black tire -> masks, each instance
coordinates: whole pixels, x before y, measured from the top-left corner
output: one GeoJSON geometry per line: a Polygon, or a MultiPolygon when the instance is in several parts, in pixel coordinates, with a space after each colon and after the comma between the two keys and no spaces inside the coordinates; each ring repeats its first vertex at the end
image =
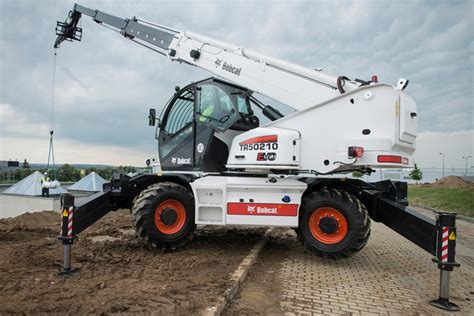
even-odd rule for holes
{"type": "Polygon", "coordinates": [[[195,227],[194,210],[194,200],[192,194],[184,187],[178,184],[170,182],[162,182],[151,185],[141,192],[134,202],[132,208],[132,213],[134,217],[134,226],[138,236],[146,242],[149,246],[163,250],[174,249],[183,245],[190,236],[195,227]],[[177,205],[176,209],[170,208],[176,214],[177,218],[174,223],[167,225],[163,223],[157,223],[155,217],[161,218],[159,213],[158,207],[165,204],[172,200],[173,205],[177,205]],[[169,228],[176,228],[177,232],[170,232],[169,228]],[[174,226],[178,221],[182,223],[174,226]],[[183,221],[181,215],[185,214],[183,221]],[[161,231],[159,226],[161,224],[161,231]]]}
{"type": "Polygon", "coordinates": [[[299,219],[298,236],[299,240],[320,256],[335,259],[348,257],[359,251],[367,244],[370,234],[370,226],[371,222],[365,207],[356,197],[343,190],[329,188],[325,188],[311,193],[304,197],[300,211],[299,219]],[[323,240],[327,236],[321,236],[321,232],[326,235],[323,228],[315,229],[314,221],[311,217],[313,213],[319,223],[318,216],[328,217],[329,224],[336,225],[329,229],[338,230],[327,234],[329,238],[334,238],[331,241],[323,240]],[[329,209],[329,214],[331,210],[335,210],[336,218],[343,216],[345,221],[345,229],[341,228],[341,221],[334,222],[325,211],[329,209]]]}

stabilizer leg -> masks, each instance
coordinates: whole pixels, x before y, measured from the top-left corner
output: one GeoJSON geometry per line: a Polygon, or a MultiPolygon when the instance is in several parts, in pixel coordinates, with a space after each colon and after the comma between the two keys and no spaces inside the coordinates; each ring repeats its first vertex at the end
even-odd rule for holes
{"type": "Polygon", "coordinates": [[[440,270],[439,298],[428,303],[438,308],[449,311],[460,311],[460,307],[456,304],[451,302],[449,299],[450,274],[454,268],[460,266],[460,264],[455,262],[456,227],[455,223],[456,215],[449,213],[439,213],[436,222],[438,230],[437,239],[436,257],[432,260],[437,263],[440,270]]]}
{"type": "Polygon", "coordinates": [[[430,304],[438,308],[449,311],[459,311],[460,307],[449,300],[450,273],[461,264],[455,262],[456,232],[456,214],[450,213],[438,212],[435,220],[392,200],[382,197],[378,197],[379,191],[364,190],[365,198],[369,197],[366,201],[373,201],[371,216],[373,220],[381,222],[434,256],[433,261],[437,263],[440,274],[439,296],[438,299],[430,301],[430,304]]]}
{"type": "Polygon", "coordinates": [[[85,198],[83,202],[78,205],[75,205],[75,200],[73,195],[69,194],[63,194],[61,198],[62,210],[61,235],[57,238],[61,240],[64,247],[63,270],[57,275],[65,277],[70,276],[74,271],[71,267],[71,259],[72,245],[78,234],[95,223],[97,221],[105,215],[119,206],[113,206],[110,190],[105,190],[107,191],[99,192],[87,198],[85,198]]]}
{"type": "Polygon", "coordinates": [[[63,270],[57,274],[61,277],[70,277],[75,271],[71,267],[71,257],[72,245],[77,235],[73,235],[74,213],[75,209],[74,204],[74,196],[65,193],[62,197],[62,221],[61,234],[58,238],[62,241],[64,248],[63,266],[63,270]]]}
{"type": "Polygon", "coordinates": [[[449,293],[450,271],[442,270],[441,268],[440,273],[440,281],[439,294],[439,298],[435,300],[429,302],[431,305],[444,310],[451,311],[460,311],[460,307],[456,304],[449,301],[449,293]]]}

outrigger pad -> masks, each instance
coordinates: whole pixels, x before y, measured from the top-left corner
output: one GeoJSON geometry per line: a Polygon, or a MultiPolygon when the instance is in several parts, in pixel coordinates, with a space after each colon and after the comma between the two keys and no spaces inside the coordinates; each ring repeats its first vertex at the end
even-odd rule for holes
{"type": "Polygon", "coordinates": [[[65,269],[57,273],[57,277],[58,276],[62,278],[68,278],[73,276],[74,274],[75,273],[79,271],[75,269],[65,269]]]}
{"type": "Polygon", "coordinates": [[[440,299],[430,301],[429,304],[438,308],[449,311],[460,311],[460,307],[458,305],[451,302],[447,299],[439,298],[440,299]]]}

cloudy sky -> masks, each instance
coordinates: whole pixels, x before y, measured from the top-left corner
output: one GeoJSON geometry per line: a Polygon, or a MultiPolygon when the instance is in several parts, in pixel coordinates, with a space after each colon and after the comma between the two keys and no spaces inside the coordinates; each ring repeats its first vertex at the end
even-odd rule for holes
{"type": "MultiPolygon", "coordinates": [[[[135,16],[180,30],[189,30],[313,68],[320,67],[329,73],[367,79],[376,73],[381,81],[394,84],[398,78],[408,78],[410,83],[406,91],[416,100],[419,112],[419,134],[416,160],[421,166],[430,167],[441,166],[439,152],[446,152],[447,166],[464,167],[463,155],[473,155],[474,139],[474,110],[473,85],[474,64],[473,1],[193,1],[108,1],[78,0],[80,4],[125,18],[135,16]]],[[[54,120],[56,161],[60,163],[90,163],[143,165],[145,158],[157,155],[153,128],[147,127],[147,112],[149,107],[160,109],[174,92],[173,88],[210,76],[207,72],[192,67],[171,63],[161,56],[125,39],[118,34],[96,24],[88,17],[82,17],[83,39],[81,43],[63,43],[57,54],[54,120]]],[[[27,159],[31,162],[45,162],[47,158],[53,88],[54,32],[56,20],[64,20],[74,2],[69,0],[43,1],[0,0],[0,159],[27,159]]]]}

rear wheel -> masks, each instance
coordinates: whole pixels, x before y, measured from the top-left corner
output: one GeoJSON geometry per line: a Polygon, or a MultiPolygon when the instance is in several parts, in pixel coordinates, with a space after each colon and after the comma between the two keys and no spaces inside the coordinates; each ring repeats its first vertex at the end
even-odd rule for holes
{"type": "Polygon", "coordinates": [[[134,225],[137,233],[146,243],[155,248],[168,249],[173,249],[184,244],[195,228],[194,219],[194,200],[189,190],[182,186],[171,182],[164,182],[151,185],[140,193],[133,203],[132,212],[134,216],[134,225]]]}
{"type": "Polygon", "coordinates": [[[345,191],[336,189],[323,189],[318,191],[312,192],[305,196],[302,202],[299,221],[298,234],[299,239],[308,247],[321,256],[333,258],[348,257],[360,250],[366,245],[370,234],[370,221],[366,209],[358,199],[354,196],[345,191]]]}

